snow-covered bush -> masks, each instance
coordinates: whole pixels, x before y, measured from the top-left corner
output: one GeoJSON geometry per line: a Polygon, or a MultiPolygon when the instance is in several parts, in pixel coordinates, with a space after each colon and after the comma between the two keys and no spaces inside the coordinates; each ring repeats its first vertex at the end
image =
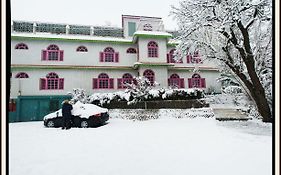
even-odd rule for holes
{"type": "Polygon", "coordinates": [[[231,94],[235,94],[242,93],[242,88],[239,86],[229,86],[225,87],[222,91],[224,92],[222,93],[231,94]]]}
{"type": "Polygon", "coordinates": [[[139,101],[144,101],[144,100],[152,97],[149,97],[150,93],[149,93],[151,89],[159,83],[155,82],[150,82],[150,80],[145,77],[141,76],[137,77],[134,77],[132,83],[126,83],[125,85],[127,89],[126,88],[125,93],[128,93],[133,98],[129,99],[128,104],[135,103],[139,101]]]}
{"type": "Polygon", "coordinates": [[[109,111],[111,115],[109,116],[112,118],[118,118],[131,120],[136,121],[144,121],[154,119],[165,118],[169,117],[178,118],[193,118],[200,117],[207,118],[214,117],[214,113],[212,109],[213,108],[193,108],[189,109],[148,109],[150,110],[144,109],[110,109],[109,111]]]}
{"type": "Polygon", "coordinates": [[[68,92],[69,96],[70,94],[71,96],[72,97],[70,101],[74,104],[75,103],[78,101],[81,101],[79,102],[86,104],[84,103],[89,103],[88,96],[85,91],[84,89],[78,88],[74,88],[72,92],[68,92]]]}
{"type": "Polygon", "coordinates": [[[145,93],[147,94],[141,97],[143,98],[137,97],[137,100],[133,100],[136,96],[131,93],[127,91],[122,91],[111,93],[95,93],[88,97],[89,104],[90,103],[98,105],[108,104],[112,102],[124,101],[129,102],[129,104],[137,103],[138,101],[142,101],[163,100],[181,100],[198,99],[202,98],[204,95],[202,90],[198,89],[166,89],[160,88],[162,89],[151,89],[145,93]]]}

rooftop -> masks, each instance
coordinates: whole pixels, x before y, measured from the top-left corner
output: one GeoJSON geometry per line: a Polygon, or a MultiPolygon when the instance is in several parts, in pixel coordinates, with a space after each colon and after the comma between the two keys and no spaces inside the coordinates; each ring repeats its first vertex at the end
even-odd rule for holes
{"type": "MultiPolygon", "coordinates": [[[[12,21],[12,32],[15,33],[35,33],[40,35],[44,33],[59,35],[87,36],[96,37],[107,37],[124,38],[123,31],[123,29],[118,27],[102,26],[79,25],[73,24],[50,23],[41,22],[23,21],[12,21]]],[[[167,31],[165,32],[170,33],[172,38],[176,37],[178,35],[177,31],[167,31]]],[[[127,16],[129,15],[125,15],[123,16],[127,16]]]]}

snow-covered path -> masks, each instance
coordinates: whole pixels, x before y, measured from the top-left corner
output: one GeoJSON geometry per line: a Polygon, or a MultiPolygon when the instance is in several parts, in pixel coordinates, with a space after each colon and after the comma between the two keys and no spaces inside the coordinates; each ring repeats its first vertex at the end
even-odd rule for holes
{"type": "Polygon", "coordinates": [[[204,175],[208,174],[213,175],[272,175],[272,129],[270,124],[264,124],[256,121],[238,122],[221,122],[217,121],[213,118],[195,118],[191,119],[161,118],[161,119],[145,121],[135,121],[119,119],[110,119],[110,124],[97,128],[89,128],[85,129],[77,128],[73,128],[69,130],[62,130],[58,128],[44,128],[42,122],[9,123],[9,169],[10,175],[118,175],[204,175]]]}

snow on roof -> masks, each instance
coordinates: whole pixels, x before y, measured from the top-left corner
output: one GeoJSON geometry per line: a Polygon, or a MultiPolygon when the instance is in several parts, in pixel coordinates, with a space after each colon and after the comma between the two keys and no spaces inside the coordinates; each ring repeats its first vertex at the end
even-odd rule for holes
{"type": "Polygon", "coordinates": [[[163,36],[172,37],[172,34],[171,34],[167,32],[152,31],[136,31],[134,34],[134,36],[143,35],[148,35],[163,36]]]}
{"type": "Polygon", "coordinates": [[[35,33],[37,34],[29,33],[18,33],[14,32],[10,35],[13,37],[24,37],[39,38],[43,38],[60,39],[78,40],[103,41],[121,42],[132,42],[132,40],[130,39],[119,38],[113,37],[101,37],[95,36],[77,35],[56,34],[46,33],[35,33]]]}

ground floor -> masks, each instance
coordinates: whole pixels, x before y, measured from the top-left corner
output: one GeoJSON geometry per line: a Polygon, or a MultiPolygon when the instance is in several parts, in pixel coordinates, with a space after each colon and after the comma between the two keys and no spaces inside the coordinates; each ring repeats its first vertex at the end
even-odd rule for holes
{"type": "Polygon", "coordinates": [[[136,69],[130,68],[122,68],[115,69],[111,68],[89,69],[84,68],[82,69],[66,69],[50,67],[45,69],[31,68],[26,69],[14,68],[12,71],[10,96],[15,99],[18,96],[29,96],[52,95],[65,95],[74,88],[80,88],[85,90],[89,94],[97,92],[108,92],[121,91],[125,89],[124,83],[131,82],[134,76],[143,76],[149,79],[151,83],[155,81],[160,85],[154,88],[198,88],[202,89],[206,92],[212,92],[219,93],[221,86],[216,80],[221,74],[215,69],[204,69],[194,72],[193,69],[179,69],[162,66],[143,66],[136,69]]]}
{"type": "Polygon", "coordinates": [[[192,88],[198,88],[203,90],[208,93],[220,93],[221,84],[216,82],[216,80],[220,74],[216,69],[202,69],[195,73],[192,69],[183,68],[185,69],[173,68],[166,66],[168,65],[154,66],[142,65],[135,68],[101,68],[97,69],[77,68],[78,67],[64,69],[61,67],[50,66],[49,68],[41,69],[33,67],[17,68],[12,69],[10,96],[10,106],[9,121],[28,121],[41,120],[44,115],[58,109],[66,96],[75,88],[84,89],[88,95],[95,93],[122,91],[126,90],[125,89],[124,83],[132,82],[134,76],[143,76],[148,78],[151,83],[156,82],[160,84],[154,88],[183,88],[187,89],[192,88]]]}

